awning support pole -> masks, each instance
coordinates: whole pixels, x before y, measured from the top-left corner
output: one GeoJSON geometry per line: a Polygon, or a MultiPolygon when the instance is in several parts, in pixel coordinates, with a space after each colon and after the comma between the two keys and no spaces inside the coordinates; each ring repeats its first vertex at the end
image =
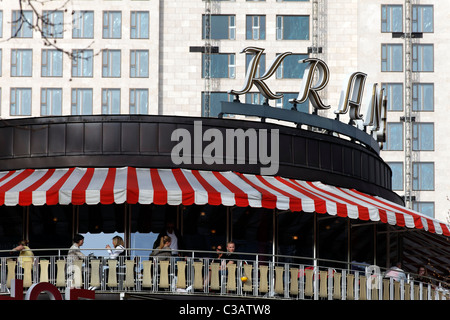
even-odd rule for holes
{"type": "Polygon", "coordinates": [[[278,219],[277,216],[278,212],[277,209],[273,209],[273,219],[272,223],[273,227],[272,234],[272,247],[273,263],[276,263],[275,258],[277,254],[278,240],[277,223],[278,219]]]}
{"type": "Polygon", "coordinates": [[[347,257],[347,269],[350,270],[351,270],[351,257],[352,253],[351,238],[351,223],[350,219],[347,218],[347,257]]]}
{"type": "Polygon", "coordinates": [[[317,227],[318,222],[317,213],[315,212],[312,214],[314,215],[313,218],[313,264],[315,269],[318,265],[317,259],[318,255],[318,251],[317,234],[317,227]]]}

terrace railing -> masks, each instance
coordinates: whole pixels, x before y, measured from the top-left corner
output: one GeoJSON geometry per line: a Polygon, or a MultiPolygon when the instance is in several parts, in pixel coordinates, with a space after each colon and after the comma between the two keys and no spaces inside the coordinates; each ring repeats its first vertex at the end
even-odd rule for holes
{"type": "MultiPolygon", "coordinates": [[[[183,257],[173,256],[167,257],[125,256],[114,259],[93,254],[83,259],[71,262],[64,253],[68,250],[58,250],[54,256],[35,256],[30,262],[19,258],[4,256],[0,258],[0,294],[8,294],[11,288],[11,283],[16,279],[22,280],[24,290],[39,282],[48,282],[55,286],[63,293],[69,288],[81,288],[93,290],[100,293],[161,294],[196,295],[209,295],[279,299],[342,300],[450,300],[450,291],[445,283],[425,283],[414,280],[410,275],[405,280],[397,281],[391,278],[386,278],[379,268],[366,265],[364,270],[354,271],[349,268],[339,268],[320,266],[318,260],[311,265],[294,262],[284,262],[287,257],[245,254],[247,259],[235,259],[229,264],[224,265],[221,260],[211,258],[212,252],[186,251],[183,257]]],[[[296,261],[297,257],[290,257],[290,261],[296,261]]],[[[126,251],[131,253],[134,248],[126,251]]]]}

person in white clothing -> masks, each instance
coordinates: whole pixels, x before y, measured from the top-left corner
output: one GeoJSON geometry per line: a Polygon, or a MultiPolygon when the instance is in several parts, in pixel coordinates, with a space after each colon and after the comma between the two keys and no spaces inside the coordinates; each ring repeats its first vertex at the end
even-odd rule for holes
{"type": "Polygon", "coordinates": [[[114,249],[112,249],[110,245],[106,245],[106,249],[108,249],[109,257],[111,259],[116,259],[120,256],[125,254],[125,251],[124,242],[123,238],[119,236],[115,236],[112,240],[113,246],[114,249]]]}

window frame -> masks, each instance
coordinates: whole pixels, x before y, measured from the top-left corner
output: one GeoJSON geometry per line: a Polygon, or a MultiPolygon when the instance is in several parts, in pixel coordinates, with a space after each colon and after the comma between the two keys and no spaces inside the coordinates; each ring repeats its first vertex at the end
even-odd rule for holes
{"type": "Polygon", "coordinates": [[[94,37],[95,19],[94,11],[90,10],[76,10],[78,11],[74,11],[74,16],[72,20],[72,38],[75,39],[93,39],[94,37]],[[84,17],[87,13],[92,15],[92,26],[86,26],[84,17]],[[91,35],[89,36],[85,36],[86,32],[90,27],[92,28],[90,31],[91,35]],[[78,26],[76,19],[80,22],[79,27],[75,27],[78,26]],[[75,34],[79,32],[79,35],[75,34]]]}
{"type": "Polygon", "coordinates": [[[404,67],[403,52],[403,44],[393,43],[385,43],[381,44],[381,72],[403,72],[404,67]],[[400,61],[401,69],[399,70],[394,69],[395,56],[394,58],[393,56],[393,49],[397,47],[401,47],[401,54],[399,55],[401,58],[401,63],[400,61]],[[384,59],[384,52],[385,51],[386,56],[384,59]],[[386,65],[386,70],[384,70],[384,65],[386,65]]]}

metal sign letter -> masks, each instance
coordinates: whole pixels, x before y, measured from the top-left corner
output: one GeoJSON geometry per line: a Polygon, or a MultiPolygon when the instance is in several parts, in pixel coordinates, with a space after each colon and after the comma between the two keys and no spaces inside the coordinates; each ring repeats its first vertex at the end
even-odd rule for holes
{"type": "Polygon", "coordinates": [[[328,83],[329,79],[329,69],[326,63],[322,60],[315,58],[307,58],[298,62],[301,63],[309,63],[304,72],[301,89],[297,98],[295,99],[290,99],[289,102],[293,104],[300,104],[304,102],[309,98],[311,103],[315,109],[328,109],[330,108],[329,104],[328,106],[323,103],[317,91],[324,89],[328,83]],[[316,69],[319,73],[319,77],[318,81],[314,87],[313,85],[313,80],[316,69]]]}
{"type": "Polygon", "coordinates": [[[243,94],[248,93],[254,83],[262,95],[267,99],[279,99],[284,96],[281,94],[276,94],[271,91],[264,81],[271,77],[275,72],[278,67],[284,58],[293,53],[289,52],[286,52],[277,56],[267,71],[259,78],[255,78],[256,73],[260,58],[264,50],[265,49],[254,47],[247,47],[240,53],[254,53],[255,55],[252,59],[246,73],[246,81],[242,89],[238,91],[236,90],[229,90],[228,93],[230,94],[239,95],[243,94]]]}
{"type": "Polygon", "coordinates": [[[356,72],[351,74],[345,88],[341,93],[341,95],[338,110],[335,111],[335,114],[344,114],[348,112],[351,120],[361,119],[362,115],[360,114],[360,110],[361,102],[363,94],[364,86],[367,75],[361,72],[356,72]]]}

